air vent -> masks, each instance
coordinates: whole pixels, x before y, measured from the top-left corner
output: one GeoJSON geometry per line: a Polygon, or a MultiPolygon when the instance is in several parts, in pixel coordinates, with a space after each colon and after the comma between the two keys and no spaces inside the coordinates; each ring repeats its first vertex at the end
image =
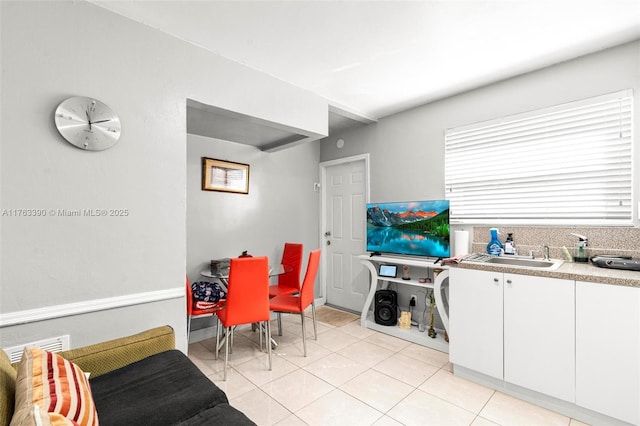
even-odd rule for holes
{"type": "Polygon", "coordinates": [[[71,349],[70,348],[70,335],[64,335],[48,339],[32,342],[8,348],[3,349],[10,359],[12,363],[20,361],[25,347],[37,347],[50,352],[59,352],[71,349]]]}

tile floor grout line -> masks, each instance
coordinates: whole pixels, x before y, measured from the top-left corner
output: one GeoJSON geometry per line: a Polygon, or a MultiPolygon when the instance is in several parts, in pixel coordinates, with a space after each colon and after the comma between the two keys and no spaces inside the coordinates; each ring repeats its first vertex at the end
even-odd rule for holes
{"type": "MultiPolygon", "coordinates": [[[[489,403],[496,393],[497,391],[494,389],[492,389],[492,392],[490,396],[479,411],[477,415],[477,417],[481,417],[480,415],[485,408],[489,403]]],[[[492,420],[487,419],[484,417],[481,418],[485,419],[490,421],[492,420]]],[[[492,388],[487,388],[490,389],[492,388]]]]}
{"type": "MultiPolygon", "coordinates": [[[[416,396],[421,394],[428,395],[462,411],[474,415],[471,424],[479,418],[499,424],[504,424],[505,420],[490,420],[480,415],[495,397],[497,390],[485,387],[492,392],[477,413],[458,405],[454,402],[447,400],[444,393],[442,397],[420,388],[442,371],[447,374],[456,377],[450,369],[451,365],[448,360],[442,365],[436,365],[441,358],[435,350],[427,349],[426,356],[422,356],[421,346],[410,342],[398,349],[399,346],[394,344],[394,340],[388,340],[386,334],[375,331],[370,333],[368,329],[361,329],[367,332],[359,336],[357,319],[340,327],[336,327],[318,321],[318,341],[310,340],[320,347],[325,354],[316,359],[299,362],[291,361],[303,355],[295,353],[300,349],[293,349],[293,345],[300,345],[302,336],[292,331],[299,328],[300,324],[282,319],[288,323],[291,330],[287,333],[287,326],[284,327],[283,334],[287,334],[287,343],[277,349],[272,355],[280,359],[278,363],[284,361],[288,371],[283,374],[268,376],[268,381],[258,385],[265,377],[262,373],[254,376],[250,363],[255,361],[260,365],[259,357],[266,357],[266,352],[257,353],[249,351],[245,352],[238,346],[238,353],[240,358],[246,357],[241,363],[229,367],[233,372],[225,387],[229,393],[229,387],[233,388],[233,383],[234,376],[239,379],[237,390],[242,392],[234,396],[233,400],[237,401],[243,397],[246,405],[249,393],[257,389],[260,393],[254,394],[260,396],[260,404],[275,404],[282,409],[276,416],[279,420],[269,419],[269,415],[265,418],[261,417],[253,420],[260,425],[271,424],[307,423],[303,420],[304,412],[310,419],[308,410],[317,411],[318,407],[322,407],[322,400],[334,391],[343,393],[359,403],[362,408],[367,407],[369,417],[376,416],[375,420],[371,421],[370,425],[382,421],[386,418],[402,424],[402,420],[388,415],[391,411],[400,406],[405,408],[414,402],[409,401],[410,396],[416,396]],[[371,365],[364,365],[365,369],[337,386],[316,374],[322,370],[313,371],[309,367],[324,360],[332,355],[342,357],[350,362],[358,362],[357,349],[353,350],[350,357],[341,353],[346,349],[361,342],[365,342],[390,351],[390,353],[371,365]],[[375,400],[369,399],[369,403],[346,391],[343,387],[368,372],[374,372],[388,378],[394,379],[403,384],[409,386],[409,392],[384,412],[375,406],[375,400]],[[289,375],[300,371],[313,377],[329,389],[318,397],[313,396],[311,401],[306,402],[294,412],[264,390],[272,383],[289,375]],[[433,371],[417,384],[408,383],[386,372],[375,369],[381,364],[393,357],[402,354],[405,358],[396,358],[413,366],[416,361],[424,364],[425,372],[433,371]],[[329,341],[325,341],[329,348],[321,343],[324,333],[338,333],[340,341],[336,343],[329,341]],[[278,349],[286,349],[287,355],[277,354],[278,349]],[[292,350],[287,350],[287,346],[292,346],[292,350]],[[348,333],[343,327],[349,327],[348,333]],[[244,369],[240,367],[247,364],[244,369]],[[410,349],[408,353],[403,351],[410,349]],[[340,345],[346,343],[345,347],[340,345]]],[[[208,359],[209,345],[205,344],[205,340],[191,344],[190,357],[198,361],[199,366],[211,381],[215,383],[214,377],[222,373],[220,363],[225,361],[208,359]],[[210,374],[205,373],[210,370],[210,374]]],[[[246,345],[256,350],[258,342],[253,340],[253,333],[238,333],[235,344],[246,345]]],[[[534,410],[543,409],[559,415],[553,411],[530,403],[534,410]]],[[[328,362],[325,372],[333,368],[328,362]]],[[[573,418],[562,415],[568,417],[570,426],[573,418]]],[[[518,413],[514,412],[507,415],[513,415],[518,413]]],[[[217,384],[222,385],[219,379],[217,384]]],[[[324,337],[331,339],[330,335],[324,337]]],[[[384,404],[378,406],[384,408],[384,404]]],[[[261,412],[258,416],[264,416],[261,412]]],[[[242,407],[238,407],[242,412],[242,407]]]]}

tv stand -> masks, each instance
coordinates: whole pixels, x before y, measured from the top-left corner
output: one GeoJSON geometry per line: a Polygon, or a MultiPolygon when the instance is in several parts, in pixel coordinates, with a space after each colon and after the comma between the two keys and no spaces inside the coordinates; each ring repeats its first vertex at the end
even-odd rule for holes
{"type": "Polygon", "coordinates": [[[444,338],[444,331],[448,329],[448,304],[446,299],[445,292],[448,282],[449,271],[447,266],[437,265],[432,258],[416,259],[403,257],[375,255],[377,256],[362,255],[358,257],[370,272],[370,289],[365,301],[361,315],[361,326],[371,329],[444,352],[448,353],[448,344],[444,338]],[[431,338],[426,329],[423,333],[413,324],[409,330],[402,329],[397,326],[386,326],[375,323],[374,314],[374,300],[375,292],[380,289],[387,289],[390,283],[412,286],[424,289],[433,289],[437,308],[445,330],[436,329],[437,333],[436,338],[431,338]],[[379,268],[381,264],[399,265],[399,271],[404,266],[410,266],[412,279],[405,280],[400,276],[393,278],[379,276],[379,268]],[[433,275],[432,282],[421,283],[418,278],[420,275],[425,276],[433,275]]]}

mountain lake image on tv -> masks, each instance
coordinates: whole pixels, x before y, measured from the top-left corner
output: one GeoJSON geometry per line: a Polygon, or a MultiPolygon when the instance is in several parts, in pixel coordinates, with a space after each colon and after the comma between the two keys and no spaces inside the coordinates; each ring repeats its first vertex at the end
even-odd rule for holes
{"type": "Polygon", "coordinates": [[[431,200],[429,201],[401,202],[371,203],[367,204],[367,251],[394,254],[442,258],[449,258],[450,252],[449,200],[431,200]]]}

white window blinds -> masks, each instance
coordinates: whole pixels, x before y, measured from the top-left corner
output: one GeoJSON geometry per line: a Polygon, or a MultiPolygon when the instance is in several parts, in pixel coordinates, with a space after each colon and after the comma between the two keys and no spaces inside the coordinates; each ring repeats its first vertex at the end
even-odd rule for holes
{"type": "Polygon", "coordinates": [[[632,91],[628,90],[477,124],[447,130],[445,137],[445,192],[451,204],[450,214],[453,223],[496,223],[547,224],[591,224],[632,225],[632,91]]]}

